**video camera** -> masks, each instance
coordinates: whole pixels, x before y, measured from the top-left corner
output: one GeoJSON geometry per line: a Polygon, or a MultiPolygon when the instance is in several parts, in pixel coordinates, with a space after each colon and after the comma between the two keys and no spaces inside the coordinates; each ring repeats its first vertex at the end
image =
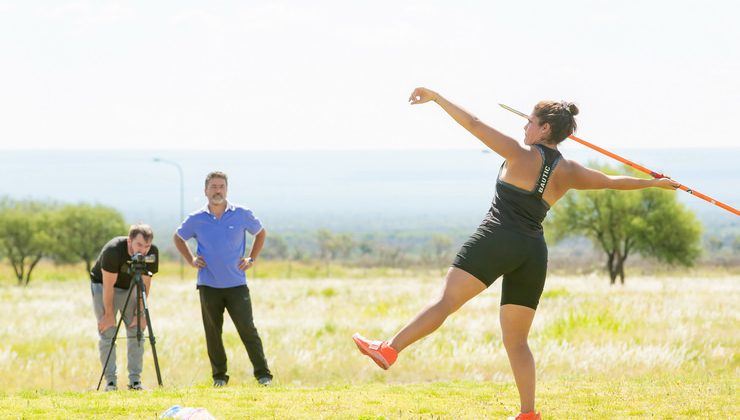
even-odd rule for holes
{"type": "Polygon", "coordinates": [[[127,261],[129,274],[143,274],[148,272],[146,265],[148,263],[152,263],[156,262],[156,255],[144,255],[141,253],[136,253],[131,256],[131,260],[127,261]]]}

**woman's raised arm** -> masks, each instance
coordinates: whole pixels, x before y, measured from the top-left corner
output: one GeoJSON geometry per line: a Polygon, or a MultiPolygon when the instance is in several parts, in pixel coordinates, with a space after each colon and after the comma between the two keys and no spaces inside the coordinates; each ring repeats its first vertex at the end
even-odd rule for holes
{"type": "Polygon", "coordinates": [[[446,99],[437,93],[429,89],[419,87],[414,90],[409,99],[411,105],[422,104],[431,101],[435,102],[457,122],[464,128],[476,137],[488,147],[509,161],[515,160],[524,155],[526,150],[519,142],[508,136],[489,126],[467,111],[446,99]]]}

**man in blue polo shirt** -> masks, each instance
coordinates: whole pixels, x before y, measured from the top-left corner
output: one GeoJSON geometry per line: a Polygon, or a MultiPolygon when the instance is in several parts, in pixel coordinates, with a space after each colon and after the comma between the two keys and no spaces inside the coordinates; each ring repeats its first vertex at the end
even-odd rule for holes
{"type": "Polygon", "coordinates": [[[254,370],[254,375],[261,385],[270,385],[272,378],[264,353],[262,343],[253,321],[251,301],[245,271],[252,267],[264,244],[266,233],[260,222],[249,209],[229,203],[226,199],[228,184],[227,174],[221,172],[212,172],[207,175],[205,183],[205,194],[209,202],[205,207],[189,215],[175,233],[174,240],[176,247],[189,264],[198,269],[197,286],[200,295],[201,309],[214,386],[221,387],[228,383],[227,360],[222,338],[223,314],[227,310],[246,349],[254,370]],[[197,256],[193,255],[186,242],[190,237],[197,240],[197,256]],[[246,258],[246,232],[256,237],[246,258]]]}

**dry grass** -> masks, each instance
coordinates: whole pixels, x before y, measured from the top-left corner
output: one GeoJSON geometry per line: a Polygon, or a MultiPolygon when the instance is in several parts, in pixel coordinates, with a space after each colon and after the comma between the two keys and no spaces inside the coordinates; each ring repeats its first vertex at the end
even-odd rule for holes
{"type": "MultiPolygon", "coordinates": [[[[438,278],[400,279],[342,279],[298,280],[258,279],[251,283],[255,316],[277,384],[309,386],[374,382],[398,383],[458,380],[508,382],[512,381],[498,326],[498,303],[501,289],[496,285],[467,304],[436,333],[408,349],[390,372],[383,372],[357,353],[349,337],[357,330],[370,337],[389,337],[436,294],[442,281],[438,278]]],[[[728,374],[737,376],[740,365],[738,350],[740,342],[740,277],[711,278],[630,278],[626,287],[609,287],[603,278],[589,277],[550,277],[530,338],[541,382],[571,376],[616,377],[624,378],[670,374],[728,374]]],[[[38,390],[81,391],[95,388],[100,372],[96,348],[97,339],[88,283],[84,281],[34,282],[28,288],[0,287],[0,310],[6,317],[0,328],[0,379],[4,391],[38,390]]],[[[211,380],[194,282],[181,282],[173,278],[155,278],[150,304],[163,378],[167,387],[187,387],[206,384],[211,380]]],[[[233,384],[251,382],[251,366],[231,322],[227,320],[224,333],[233,384]]],[[[156,385],[151,353],[147,344],[144,384],[156,385]]],[[[119,381],[125,383],[125,351],[119,338],[119,381]]]]}

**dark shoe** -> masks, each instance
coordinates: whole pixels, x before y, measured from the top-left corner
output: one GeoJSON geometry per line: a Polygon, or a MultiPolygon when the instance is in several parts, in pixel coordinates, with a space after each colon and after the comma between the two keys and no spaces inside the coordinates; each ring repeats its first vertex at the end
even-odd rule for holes
{"type": "Polygon", "coordinates": [[[108,382],[105,388],[105,392],[116,391],[117,391],[117,386],[115,382],[108,382]]]}
{"type": "Polygon", "coordinates": [[[218,388],[223,387],[227,385],[227,380],[223,379],[214,379],[213,383],[213,387],[218,388]]]}
{"type": "Polygon", "coordinates": [[[258,379],[258,383],[263,386],[270,386],[272,383],[272,378],[271,378],[267,376],[263,376],[265,377],[261,377],[258,379]]]}
{"type": "Polygon", "coordinates": [[[144,390],[143,386],[142,386],[141,382],[137,381],[128,385],[128,389],[131,390],[139,391],[144,390]]]}

